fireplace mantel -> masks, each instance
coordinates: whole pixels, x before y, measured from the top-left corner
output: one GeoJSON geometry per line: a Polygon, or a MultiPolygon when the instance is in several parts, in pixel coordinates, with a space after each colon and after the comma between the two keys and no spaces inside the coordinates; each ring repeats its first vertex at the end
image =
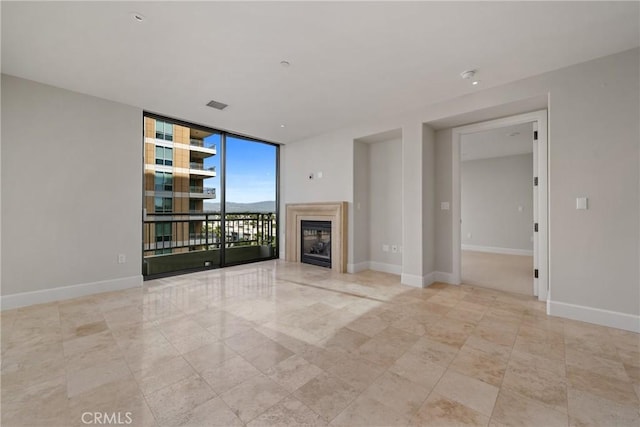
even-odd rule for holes
{"type": "Polygon", "coordinates": [[[347,214],[348,202],[323,202],[319,203],[286,204],[285,259],[292,262],[300,262],[301,228],[300,224],[302,220],[321,221],[331,221],[332,225],[331,234],[332,270],[342,273],[346,273],[347,257],[348,220],[347,214]]]}

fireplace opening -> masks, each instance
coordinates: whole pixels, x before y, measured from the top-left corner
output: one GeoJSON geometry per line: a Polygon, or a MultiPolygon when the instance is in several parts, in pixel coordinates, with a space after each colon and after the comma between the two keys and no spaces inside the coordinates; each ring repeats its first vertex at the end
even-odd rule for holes
{"type": "Polygon", "coordinates": [[[300,262],[331,268],[331,221],[313,221],[301,220],[301,253],[300,262]]]}

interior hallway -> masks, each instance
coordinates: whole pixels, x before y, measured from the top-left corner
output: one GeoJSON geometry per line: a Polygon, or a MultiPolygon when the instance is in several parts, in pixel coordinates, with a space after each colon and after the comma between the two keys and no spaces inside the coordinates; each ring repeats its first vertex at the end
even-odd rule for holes
{"type": "Polygon", "coordinates": [[[638,334],[544,315],[545,305],[533,298],[466,286],[435,284],[424,290],[400,285],[398,276],[368,271],[357,274],[338,274],[323,268],[277,260],[145,282],[143,287],[2,312],[2,426],[81,426],[84,412],[130,413],[134,426],[223,425],[330,425],[334,426],[377,425],[520,425],[543,426],[596,425],[637,426],[639,422],[640,366],[638,334]]]}

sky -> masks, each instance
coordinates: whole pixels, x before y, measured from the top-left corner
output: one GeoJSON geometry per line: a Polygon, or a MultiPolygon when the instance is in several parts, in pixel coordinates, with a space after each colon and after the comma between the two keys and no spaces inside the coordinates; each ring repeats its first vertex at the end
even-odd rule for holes
{"type": "MultiPolygon", "coordinates": [[[[268,144],[227,136],[226,145],[227,150],[226,159],[226,202],[249,203],[275,200],[276,188],[276,147],[268,144]]],[[[221,144],[219,134],[214,134],[204,139],[208,142],[215,142],[217,150],[217,155],[205,159],[205,167],[215,166],[218,173],[216,177],[205,180],[204,187],[216,187],[217,200],[219,203],[221,194],[220,181],[221,144]]]]}

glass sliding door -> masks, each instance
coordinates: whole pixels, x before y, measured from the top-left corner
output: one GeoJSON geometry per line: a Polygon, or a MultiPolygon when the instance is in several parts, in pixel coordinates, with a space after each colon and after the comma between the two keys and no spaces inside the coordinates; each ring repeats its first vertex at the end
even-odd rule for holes
{"type": "Polygon", "coordinates": [[[224,205],[225,209],[224,222],[225,238],[224,265],[230,265],[247,262],[270,259],[277,256],[277,199],[278,147],[275,145],[232,135],[226,135],[224,146],[224,205]]]}
{"type": "Polygon", "coordinates": [[[276,227],[277,223],[277,196],[278,146],[250,139],[233,136],[224,132],[150,114],[144,115],[144,204],[143,233],[143,276],[151,277],[212,268],[277,257],[276,227]]]}

